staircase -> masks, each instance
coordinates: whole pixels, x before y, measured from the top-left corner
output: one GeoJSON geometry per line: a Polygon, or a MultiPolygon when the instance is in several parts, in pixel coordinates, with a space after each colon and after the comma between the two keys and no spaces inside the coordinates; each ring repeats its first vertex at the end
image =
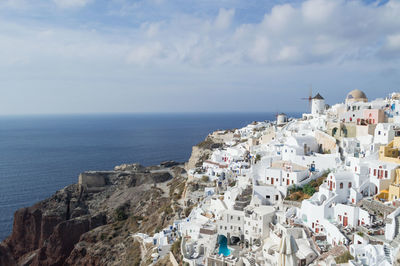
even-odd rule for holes
{"type": "Polygon", "coordinates": [[[395,231],[395,238],[392,240],[398,243],[400,243],[400,232],[399,234],[400,230],[400,215],[396,217],[395,220],[395,226],[396,224],[395,231]]]}
{"type": "Polygon", "coordinates": [[[255,258],[251,257],[249,258],[248,259],[248,260],[251,266],[256,266],[256,262],[255,258]]]}
{"type": "Polygon", "coordinates": [[[383,246],[383,247],[385,255],[386,260],[391,264],[392,264],[391,251],[391,249],[386,245],[383,246]]]}

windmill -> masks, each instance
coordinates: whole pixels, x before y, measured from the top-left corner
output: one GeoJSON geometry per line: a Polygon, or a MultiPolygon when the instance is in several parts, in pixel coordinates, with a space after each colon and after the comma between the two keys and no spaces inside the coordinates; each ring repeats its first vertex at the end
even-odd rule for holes
{"type": "Polygon", "coordinates": [[[310,111],[311,113],[311,107],[313,95],[312,97],[312,87],[310,86],[309,96],[306,98],[301,98],[301,100],[308,100],[309,104],[310,111]]]}

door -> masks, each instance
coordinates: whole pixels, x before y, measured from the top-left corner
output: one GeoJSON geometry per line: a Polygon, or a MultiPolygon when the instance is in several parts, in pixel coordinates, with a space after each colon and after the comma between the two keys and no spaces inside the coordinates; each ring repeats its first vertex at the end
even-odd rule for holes
{"type": "Polygon", "coordinates": [[[274,182],[274,178],[271,178],[271,183],[273,186],[274,182]]]}
{"type": "Polygon", "coordinates": [[[347,226],[348,224],[348,218],[349,217],[345,216],[343,218],[343,226],[347,226]]]}

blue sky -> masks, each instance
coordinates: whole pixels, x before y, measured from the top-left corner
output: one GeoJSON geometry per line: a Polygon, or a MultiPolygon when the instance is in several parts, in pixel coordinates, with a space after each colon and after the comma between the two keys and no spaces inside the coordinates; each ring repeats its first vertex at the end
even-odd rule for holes
{"type": "Polygon", "coordinates": [[[391,92],[400,90],[400,1],[312,0],[305,1],[173,0],[2,0],[0,4],[0,114],[83,113],[116,112],[150,112],[307,111],[307,104],[299,99],[307,96],[311,86],[325,97],[328,103],[342,102],[348,90],[363,89],[370,98],[383,97],[391,92]]]}

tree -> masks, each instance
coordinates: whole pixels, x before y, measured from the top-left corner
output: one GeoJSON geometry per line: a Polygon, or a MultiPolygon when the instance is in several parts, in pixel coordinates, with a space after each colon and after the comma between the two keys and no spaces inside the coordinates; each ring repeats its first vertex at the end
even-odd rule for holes
{"type": "Polygon", "coordinates": [[[205,175],[203,175],[201,179],[203,182],[208,182],[209,181],[209,177],[205,175]]]}
{"type": "Polygon", "coordinates": [[[311,184],[307,184],[303,186],[303,191],[304,193],[310,195],[308,196],[312,196],[316,191],[315,188],[310,185],[311,184]]]}

